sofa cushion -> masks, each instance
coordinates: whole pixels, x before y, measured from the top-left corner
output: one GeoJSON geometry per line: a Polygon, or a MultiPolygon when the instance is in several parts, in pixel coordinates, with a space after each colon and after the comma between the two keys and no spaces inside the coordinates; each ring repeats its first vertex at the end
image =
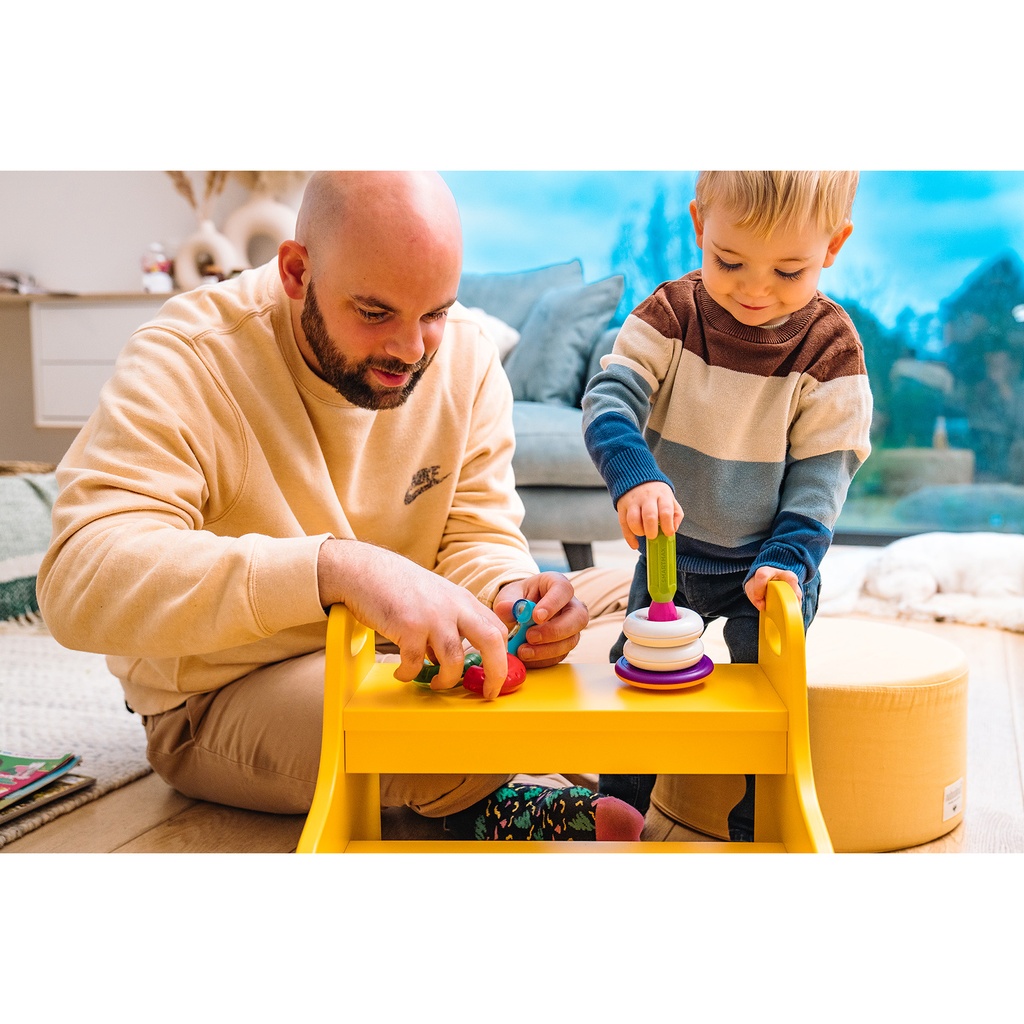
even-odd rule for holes
{"type": "Polygon", "coordinates": [[[462,274],[457,298],[465,307],[477,307],[498,318],[514,329],[520,330],[535,303],[547,290],[583,282],[583,269],[579,260],[513,273],[462,274]]]}
{"type": "Polygon", "coordinates": [[[464,309],[464,314],[479,323],[485,333],[496,345],[500,359],[504,360],[519,341],[520,335],[518,331],[507,324],[499,318],[490,314],[478,307],[472,307],[464,309]]]}
{"type": "Polygon", "coordinates": [[[624,288],[624,278],[619,274],[594,283],[572,285],[547,291],[537,301],[520,330],[520,340],[503,364],[516,400],[571,406],[579,406],[593,347],[615,313],[624,288]]]}
{"type": "Polygon", "coordinates": [[[54,473],[28,474],[0,475],[0,621],[35,617],[39,611],[35,593],[37,572],[43,556],[49,544],[51,532],[51,510],[57,491],[54,473]]]}
{"type": "MultiPolygon", "coordinates": [[[[521,530],[529,541],[557,541],[563,544],[591,544],[596,541],[623,540],[617,513],[605,488],[573,488],[536,486],[520,488],[519,493],[526,511],[521,530]]],[[[610,641],[605,648],[605,658],[611,645],[610,641]]]]}
{"type": "Polygon", "coordinates": [[[577,408],[541,403],[516,401],[513,406],[513,423],[516,439],[516,447],[513,464],[517,487],[552,486],[605,489],[605,484],[586,451],[582,433],[582,411],[577,408]]]}

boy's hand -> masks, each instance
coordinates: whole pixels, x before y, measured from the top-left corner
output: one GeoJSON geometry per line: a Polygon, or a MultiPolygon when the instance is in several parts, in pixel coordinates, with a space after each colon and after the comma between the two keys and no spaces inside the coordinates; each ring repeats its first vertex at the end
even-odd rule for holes
{"type": "Polygon", "coordinates": [[[625,540],[634,551],[639,548],[638,537],[656,538],[660,529],[667,536],[675,535],[684,514],[671,488],[662,482],[648,482],[633,488],[622,495],[616,506],[621,529],[625,540]]]}
{"type": "Polygon", "coordinates": [[[798,601],[802,601],[802,591],[796,575],[791,571],[771,566],[761,566],[745,585],[745,592],[748,598],[757,610],[762,612],[765,608],[767,587],[769,582],[776,579],[789,584],[795,592],[798,601]]]}

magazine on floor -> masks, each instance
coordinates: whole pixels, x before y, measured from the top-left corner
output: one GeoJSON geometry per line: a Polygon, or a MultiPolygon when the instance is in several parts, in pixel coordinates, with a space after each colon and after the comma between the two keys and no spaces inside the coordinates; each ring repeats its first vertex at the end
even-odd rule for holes
{"type": "Polygon", "coordinates": [[[0,750],[0,810],[4,809],[15,802],[44,787],[68,772],[80,762],[80,756],[72,753],[64,753],[56,757],[25,755],[0,750]]]}
{"type": "Polygon", "coordinates": [[[13,802],[0,806],[0,826],[29,812],[37,810],[64,797],[92,786],[96,782],[95,778],[68,772],[38,789],[34,790],[26,795],[15,794],[13,802]]]}

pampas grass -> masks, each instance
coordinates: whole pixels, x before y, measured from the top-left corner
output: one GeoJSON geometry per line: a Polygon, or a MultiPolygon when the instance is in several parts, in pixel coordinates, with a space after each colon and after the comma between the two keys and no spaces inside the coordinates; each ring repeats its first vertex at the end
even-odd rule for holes
{"type": "Polygon", "coordinates": [[[232,178],[249,191],[258,195],[263,194],[269,195],[278,200],[284,195],[297,189],[308,179],[310,172],[304,171],[273,171],[263,170],[259,171],[230,171],[232,178]]]}
{"type": "Polygon", "coordinates": [[[210,207],[213,199],[217,197],[223,190],[230,172],[226,171],[207,171],[205,175],[203,197],[201,202],[197,201],[196,195],[190,176],[183,171],[166,171],[171,179],[177,192],[185,198],[200,222],[210,219],[210,207]]]}

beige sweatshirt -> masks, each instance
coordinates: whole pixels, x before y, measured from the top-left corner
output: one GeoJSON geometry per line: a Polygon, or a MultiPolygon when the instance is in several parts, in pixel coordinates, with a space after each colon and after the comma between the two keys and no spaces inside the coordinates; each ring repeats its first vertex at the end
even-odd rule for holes
{"type": "Polygon", "coordinates": [[[126,345],[92,415],[59,466],[51,545],[39,572],[38,594],[43,615],[54,637],[66,647],[104,653],[135,711],[152,715],[179,705],[187,695],[220,687],[263,665],[323,648],[327,617],[319,602],[316,568],[319,548],[327,537],[352,538],[387,547],[465,587],[489,606],[502,585],[538,571],[520,531],[523,507],[515,492],[512,471],[511,391],[494,346],[457,304],[451,311],[441,347],[410,399],[398,409],[375,412],[354,407],[308,369],[299,352],[275,261],[232,280],[174,297],[126,345]]]}

